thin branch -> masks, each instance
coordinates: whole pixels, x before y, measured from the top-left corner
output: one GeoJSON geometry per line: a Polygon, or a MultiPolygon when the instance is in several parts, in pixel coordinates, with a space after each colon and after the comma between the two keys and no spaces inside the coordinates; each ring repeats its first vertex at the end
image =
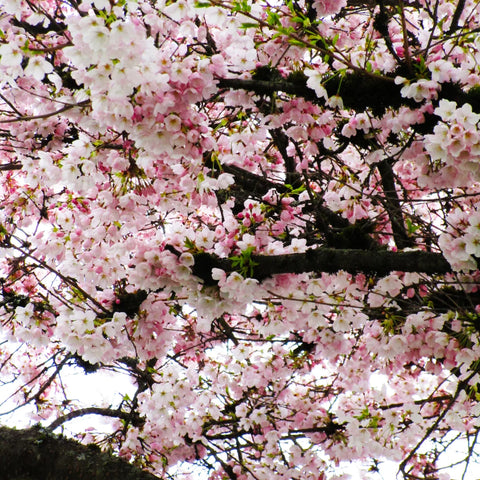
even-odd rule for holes
{"type": "Polygon", "coordinates": [[[98,407],[88,407],[69,412],[68,414],[58,418],[45,428],[53,432],[57,428],[66,422],[79,417],[87,415],[99,415],[108,417],[117,418],[130,422],[134,426],[139,426],[144,424],[144,420],[137,412],[126,412],[119,409],[104,408],[98,407]]]}
{"type": "Polygon", "coordinates": [[[296,170],[296,164],[295,159],[288,154],[288,150],[289,138],[280,128],[268,130],[277,149],[280,153],[283,159],[285,164],[286,174],[286,183],[291,185],[296,189],[301,183],[301,179],[300,175],[296,170]]]}
{"type": "MultiPolygon", "coordinates": [[[[350,6],[375,8],[379,4],[378,0],[347,0],[347,5],[350,6]]],[[[414,1],[407,1],[406,6],[412,7],[419,8],[423,7],[423,4],[417,1],[413,0],[414,1]]],[[[383,3],[390,6],[398,6],[397,0],[385,0],[383,3]]]]}
{"type": "Polygon", "coordinates": [[[8,100],[3,94],[0,94],[0,98],[18,115],[22,115],[21,114],[16,108],[13,104],[13,103],[8,100]]]}
{"type": "Polygon", "coordinates": [[[474,435],[473,441],[470,445],[470,439],[468,436],[468,441],[469,445],[468,449],[468,453],[464,461],[465,461],[465,466],[464,471],[462,475],[461,480],[465,480],[469,467],[470,461],[473,457],[475,452],[474,451],[475,446],[477,443],[479,432],[480,431],[476,431],[474,435]]]}
{"type": "Polygon", "coordinates": [[[39,265],[45,268],[58,277],[66,284],[74,288],[82,294],[85,298],[90,300],[98,309],[105,313],[109,313],[109,310],[106,308],[83,289],[79,286],[76,280],[70,277],[68,277],[59,272],[49,265],[44,261],[37,258],[31,253],[24,249],[10,243],[9,247],[14,249],[21,253],[35,262],[39,265]]]}
{"type": "MultiPolygon", "coordinates": [[[[452,396],[450,395],[441,395],[436,397],[430,397],[425,399],[415,400],[413,403],[416,405],[423,405],[429,403],[441,403],[448,400],[451,400],[452,396]]],[[[381,405],[378,407],[382,410],[387,410],[395,408],[403,407],[405,404],[405,402],[397,402],[399,403],[394,403],[386,405],[381,405]]]]}
{"type": "MultiPolygon", "coordinates": [[[[58,352],[52,355],[48,360],[38,366],[38,373],[22,386],[20,386],[13,391],[0,405],[3,405],[13,398],[26,387],[31,384],[33,384],[47,372],[51,368],[48,366],[44,366],[44,368],[40,369],[41,366],[45,365],[52,360],[55,361],[55,358],[58,354],[58,352]]],[[[43,393],[44,389],[42,386],[37,394],[30,398],[28,396],[31,392],[31,390],[25,394],[25,401],[20,404],[16,405],[11,409],[7,411],[1,412],[0,415],[8,415],[30,403],[33,400],[38,398],[41,393],[43,393]]],[[[67,360],[65,359],[61,362],[60,367],[57,364],[57,369],[47,381],[49,386],[53,380],[67,360]]]]}
{"type": "Polygon", "coordinates": [[[401,20],[403,37],[403,44],[405,60],[406,65],[410,73],[414,72],[412,68],[412,63],[410,51],[410,46],[408,40],[408,34],[405,15],[404,6],[403,0],[398,0],[398,4],[400,11],[401,20]]]}
{"type": "Polygon", "coordinates": [[[56,115],[60,114],[77,107],[84,107],[90,105],[90,100],[85,100],[74,104],[68,104],[56,111],[39,115],[27,116],[22,116],[14,119],[4,120],[0,120],[0,124],[5,123],[11,123],[15,122],[36,120],[49,118],[56,115]]]}
{"type": "Polygon", "coordinates": [[[458,384],[457,389],[455,393],[450,399],[448,403],[442,412],[438,416],[435,421],[426,431],[423,437],[402,461],[399,467],[399,471],[406,474],[405,469],[408,462],[410,461],[421,446],[430,436],[437,428],[440,423],[444,418],[450,410],[465,387],[472,378],[478,374],[475,370],[464,380],[458,384]]]}
{"type": "Polygon", "coordinates": [[[453,34],[458,28],[458,23],[465,6],[465,0],[459,0],[457,6],[453,15],[451,24],[449,29],[447,33],[447,35],[453,34]]]}
{"type": "Polygon", "coordinates": [[[15,161],[17,162],[14,162],[7,164],[0,165],[0,171],[5,171],[20,170],[22,167],[22,163],[15,161]]]}
{"type": "Polygon", "coordinates": [[[27,400],[26,401],[28,402],[35,401],[35,402],[39,400],[41,395],[43,394],[52,383],[68,360],[72,358],[72,354],[67,354],[61,362],[57,365],[55,370],[53,373],[44,384],[43,384],[35,395],[27,400]]]}

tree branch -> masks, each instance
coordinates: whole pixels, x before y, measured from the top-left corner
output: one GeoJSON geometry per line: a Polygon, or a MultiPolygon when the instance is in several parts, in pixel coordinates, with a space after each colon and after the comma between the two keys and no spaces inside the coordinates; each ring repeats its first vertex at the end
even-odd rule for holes
{"type": "Polygon", "coordinates": [[[392,229],[394,240],[396,245],[400,250],[414,245],[413,239],[409,238],[405,226],[399,198],[396,189],[394,175],[392,167],[387,158],[377,165],[378,170],[380,174],[382,182],[382,188],[385,195],[385,205],[384,205],[389,217],[392,229]]]}
{"type": "Polygon", "coordinates": [[[307,87],[306,83],[298,82],[294,83],[286,80],[278,80],[270,81],[232,78],[226,79],[218,79],[218,87],[221,89],[241,89],[253,92],[259,95],[271,95],[271,94],[279,91],[314,101],[324,103],[324,99],[320,100],[317,96],[314,90],[307,87]]]}
{"type": "MultiPolygon", "coordinates": [[[[262,280],[277,274],[294,273],[319,272],[334,273],[342,270],[352,273],[364,272],[380,275],[387,275],[393,271],[426,273],[427,274],[443,274],[451,271],[450,265],[441,254],[422,251],[395,252],[391,251],[377,251],[346,249],[319,248],[308,250],[304,253],[265,256],[261,255],[253,255],[252,260],[257,264],[253,269],[252,279],[262,280]]],[[[230,273],[234,271],[231,260],[203,252],[195,255],[195,263],[192,269],[192,273],[203,280],[206,285],[216,284],[211,275],[212,268],[218,268],[230,273]]]]}
{"type": "MultiPolygon", "coordinates": [[[[400,93],[401,85],[397,85],[393,82],[393,78],[373,77],[357,72],[351,74],[332,76],[325,79],[324,85],[329,96],[340,95],[346,108],[351,108],[359,112],[363,112],[370,107],[382,114],[388,106],[396,108],[402,105],[409,105],[414,103],[409,99],[403,98],[400,93]]],[[[282,92],[309,100],[317,104],[324,105],[326,100],[317,97],[316,93],[306,85],[307,77],[300,72],[291,79],[279,80],[275,79],[268,81],[231,78],[218,80],[218,88],[223,89],[242,89],[253,92],[259,95],[270,95],[276,92],[282,92]]]]}
{"type": "MultiPolygon", "coordinates": [[[[370,108],[375,115],[382,115],[387,108],[398,108],[403,105],[416,108],[419,104],[412,99],[404,98],[400,92],[403,85],[396,85],[393,81],[395,77],[375,77],[356,72],[343,75],[333,75],[325,80],[324,85],[329,96],[341,95],[345,108],[350,108],[360,113],[370,108]]],[[[291,79],[279,80],[275,79],[268,81],[260,80],[231,78],[218,80],[218,88],[223,89],[241,89],[261,95],[270,95],[276,92],[282,92],[309,100],[317,104],[324,105],[324,99],[317,97],[315,92],[306,85],[307,78],[300,71],[291,79]]],[[[459,84],[443,83],[439,99],[445,99],[457,102],[459,106],[469,102],[474,112],[480,112],[480,91],[476,87],[465,92],[459,84]]]]}
{"type": "MultiPolygon", "coordinates": [[[[266,194],[269,190],[274,189],[281,194],[287,193],[291,190],[283,184],[274,182],[262,176],[258,175],[234,165],[221,165],[222,171],[234,175],[235,181],[234,188],[236,192],[236,199],[239,195],[236,190],[238,186],[245,191],[245,195],[240,195],[240,198],[247,197],[248,195],[261,197],[266,194]]],[[[345,228],[352,224],[347,219],[338,214],[321,204],[323,199],[319,198],[303,209],[304,213],[313,212],[316,218],[320,220],[322,224],[327,223],[336,228],[345,228]]],[[[205,158],[205,164],[211,168],[213,165],[210,158],[205,158]]],[[[239,202],[241,203],[243,207],[243,202],[239,202]]]]}
{"type": "Polygon", "coordinates": [[[156,476],[133,466],[121,459],[100,451],[96,446],[86,446],[60,436],[53,435],[48,431],[39,427],[35,427],[24,430],[16,430],[0,426],[0,478],[4,480],[50,480],[57,479],[80,480],[103,480],[107,479],[116,480],[160,480],[156,476]]]}
{"type": "Polygon", "coordinates": [[[22,164],[19,162],[15,161],[15,162],[0,165],[0,171],[6,171],[19,170],[22,168],[22,164]]]}
{"type": "Polygon", "coordinates": [[[235,165],[222,165],[222,170],[227,173],[231,173],[235,178],[235,183],[237,183],[245,190],[253,194],[256,194],[262,196],[266,194],[270,189],[274,189],[280,193],[286,193],[290,190],[282,184],[274,182],[262,176],[253,173],[235,165]]]}
{"type": "Polygon", "coordinates": [[[296,164],[295,159],[288,154],[287,150],[289,142],[288,136],[280,128],[268,130],[277,149],[280,153],[283,159],[285,164],[286,174],[286,183],[291,185],[294,188],[298,188],[301,184],[300,174],[296,170],[296,164]]]}
{"type": "MultiPolygon", "coordinates": [[[[351,7],[365,7],[374,8],[380,3],[376,0],[347,0],[347,5],[351,7]]],[[[414,0],[410,1],[404,2],[405,6],[419,8],[423,5],[419,2],[414,0]]],[[[388,5],[396,7],[398,4],[398,0],[385,0],[383,3],[386,5],[388,5]]]]}

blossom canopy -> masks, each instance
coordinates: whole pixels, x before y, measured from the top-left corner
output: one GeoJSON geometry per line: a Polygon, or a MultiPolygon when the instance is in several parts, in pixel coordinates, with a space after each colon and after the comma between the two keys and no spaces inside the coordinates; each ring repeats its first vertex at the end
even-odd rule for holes
{"type": "MultiPolygon", "coordinates": [[[[361,479],[376,479],[387,462],[405,479],[448,480],[478,465],[480,354],[480,4],[474,0],[282,0],[274,3],[262,0],[0,0],[0,433],[0,452],[5,452],[2,437],[33,446],[32,435],[62,454],[82,448],[64,439],[53,440],[52,432],[67,434],[128,461],[126,478],[265,480],[341,480],[355,467],[361,479]],[[73,373],[106,392],[102,398],[75,394],[68,378],[73,373]],[[3,427],[17,420],[17,411],[24,417],[19,427],[39,426],[14,433],[3,427]],[[103,419],[87,430],[78,419],[103,419]]],[[[9,459],[19,478],[32,478],[42,453],[38,450],[20,462],[9,459]]],[[[98,478],[66,459],[57,478],[98,478]]],[[[94,463],[105,457],[85,451],[94,463]]]]}

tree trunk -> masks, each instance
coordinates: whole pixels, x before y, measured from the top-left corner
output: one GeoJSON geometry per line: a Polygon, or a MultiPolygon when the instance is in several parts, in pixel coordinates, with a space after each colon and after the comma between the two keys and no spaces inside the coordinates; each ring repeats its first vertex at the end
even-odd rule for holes
{"type": "Polygon", "coordinates": [[[158,480],[158,477],[134,467],[121,459],[100,451],[95,445],[86,446],[61,436],[54,435],[47,430],[40,427],[35,427],[23,430],[17,430],[4,427],[0,427],[0,479],[5,480],[158,480]]]}

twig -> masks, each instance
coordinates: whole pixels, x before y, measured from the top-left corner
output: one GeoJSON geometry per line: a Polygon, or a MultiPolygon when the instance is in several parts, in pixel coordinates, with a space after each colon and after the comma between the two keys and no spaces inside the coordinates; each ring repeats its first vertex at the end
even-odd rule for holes
{"type": "Polygon", "coordinates": [[[45,119],[57,115],[74,108],[79,107],[84,107],[90,105],[90,100],[85,100],[75,104],[69,104],[53,112],[39,115],[27,116],[22,116],[14,119],[4,120],[0,120],[0,124],[3,123],[10,123],[24,121],[28,121],[40,119],[45,119]]]}
{"type": "Polygon", "coordinates": [[[413,72],[412,68],[412,64],[409,45],[408,40],[408,34],[405,16],[404,5],[403,0],[398,0],[401,18],[403,38],[403,42],[405,61],[408,69],[411,74],[413,72]]]}
{"type": "Polygon", "coordinates": [[[440,423],[452,407],[462,391],[465,385],[468,385],[468,383],[473,377],[477,375],[476,370],[464,380],[459,383],[456,391],[444,409],[434,422],[426,431],[422,438],[410,452],[400,464],[399,469],[402,473],[406,474],[405,469],[407,464],[412,458],[421,446],[437,428],[440,423]]]}

